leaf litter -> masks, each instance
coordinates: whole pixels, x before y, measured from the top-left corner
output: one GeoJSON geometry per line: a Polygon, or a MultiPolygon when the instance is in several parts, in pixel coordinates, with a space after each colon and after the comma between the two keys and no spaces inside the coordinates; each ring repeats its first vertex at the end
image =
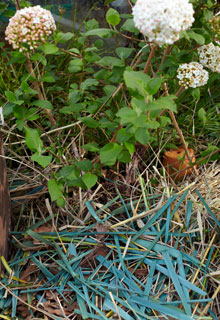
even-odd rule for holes
{"type": "Polygon", "coordinates": [[[216,263],[219,259],[219,247],[215,243],[219,236],[220,225],[218,208],[214,207],[217,201],[209,203],[210,197],[206,197],[205,189],[208,182],[197,185],[188,185],[175,194],[170,190],[162,194],[151,188],[151,194],[147,193],[144,184],[139,189],[139,196],[135,198],[124,198],[116,186],[117,196],[104,204],[97,203],[93,200],[85,202],[86,218],[83,225],[69,225],[56,229],[54,223],[57,215],[50,212],[50,217],[41,219],[24,230],[12,232],[12,243],[17,251],[8,263],[2,257],[5,273],[1,275],[0,292],[0,318],[5,319],[61,319],[168,319],[188,320],[197,319],[218,319],[219,309],[219,275],[216,263]]]}

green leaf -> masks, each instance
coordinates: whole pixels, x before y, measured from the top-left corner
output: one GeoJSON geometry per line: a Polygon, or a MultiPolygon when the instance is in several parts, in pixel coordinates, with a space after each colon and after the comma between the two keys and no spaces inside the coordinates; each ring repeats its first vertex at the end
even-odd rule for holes
{"type": "Polygon", "coordinates": [[[109,166],[114,165],[120,152],[121,152],[123,148],[117,144],[115,143],[109,143],[103,147],[100,151],[100,157],[101,163],[102,163],[109,166]]]}
{"type": "Polygon", "coordinates": [[[46,43],[44,44],[39,48],[47,55],[57,53],[59,50],[54,44],[50,43],[46,43]]]}
{"type": "Polygon", "coordinates": [[[14,92],[9,91],[5,91],[5,95],[8,101],[9,101],[15,104],[20,105],[24,103],[24,100],[17,100],[17,98],[14,92]]]}
{"type": "Polygon", "coordinates": [[[17,119],[16,121],[16,125],[19,131],[20,130],[21,132],[21,129],[22,131],[25,123],[23,119],[17,119]]]}
{"type": "Polygon", "coordinates": [[[98,36],[102,38],[109,38],[113,36],[113,35],[117,33],[117,31],[105,28],[96,28],[98,29],[94,29],[86,32],[85,35],[88,36],[98,36]]]}
{"type": "Polygon", "coordinates": [[[130,154],[127,150],[123,150],[119,153],[118,158],[118,160],[124,163],[129,163],[131,160],[130,154]]]}
{"type": "Polygon", "coordinates": [[[206,112],[204,109],[205,108],[200,108],[198,112],[198,116],[200,120],[201,120],[204,125],[206,121],[207,121],[206,112]]]}
{"type": "Polygon", "coordinates": [[[122,60],[115,57],[110,56],[106,56],[104,57],[98,61],[99,64],[103,66],[111,66],[111,68],[116,67],[120,67],[124,66],[124,64],[122,60]]]}
{"type": "Polygon", "coordinates": [[[146,97],[148,93],[146,89],[147,83],[149,82],[150,78],[149,76],[145,74],[141,71],[125,71],[124,73],[124,77],[125,83],[127,87],[133,96],[142,97],[146,97]]]}
{"type": "Polygon", "coordinates": [[[100,125],[99,124],[97,121],[90,117],[80,117],[82,118],[78,118],[78,120],[81,120],[87,127],[92,128],[96,128],[100,125]]]}
{"type": "Polygon", "coordinates": [[[85,148],[87,151],[94,152],[100,151],[98,150],[100,149],[97,144],[93,143],[88,143],[84,145],[83,148],[85,148]]]}
{"type": "Polygon", "coordinates": [[[124,142],[129,140],[132,136],[132,134],[128,133],[126,129],[124,128],[123,128],[119,130],[117,134],[117,138],[116,136],[118,142],[120,143],[124,143],[124,142]]]}
{"type": "Polygon", "coordinates": [[[146,105],[146,110],[149,111],[161,110],[166,109],[170,110],[174,112],[177,112],[176,103],[175,105],[174,99],[178,98],[174,95],[172,95],[165,97],[161,97],[158,99],[154,101],[147,104],[146,105]]]}
{"type": "Polygon", "coordinates": [[[75,162],[76,167],[81,170],[85,172],[87,172],[91,170],[92,168],[92,162],[90,160],[86,159],[78,162],[75,162]]]}
{"type": "Polygon", "coordinates": [[[87,79],[83,82],[81,84],[81,88],[83,91],[86,90],[92,86],[94,86],[98,85],[98,81],[94,79],[88,78],[90,79],[87,79]]]}
{"type": "Polygon", "coordinates": [[[47,109],[52,110],[53,108],[52,104],[47,100],[36,100],[32,102],[31,105],[37,106],[43,109],[47,109]]]}
{"type": "Polygon", "coordinates": [[[74,104],[80,101],[82,96],[82,92],[79,90],[74,90],[74,91],[69,93],[68,97],[68,101],[70,105],[74,104]]]}
{"type": "Polygon", "coordinates": [[[89,173],[87,173],[82,176],[82,180],[88,189],[92,187],[96,184],[97,180],[98,179],[96,175],[89,173]]]}
{"type": "Polygon", "coordinates": [[[135,146],[132,144],[127,142],[127,141],[125,142],[124,143],[125,148],[126,147],[129,152],[130,156],[131,155],[135,152],[135,146]]]}
{"type": "Polygon", "coordinates": [[[54,83],[55,82],[55,78],[52,76],[48,74],[46,74],[39,80],[42,82],[54,83]]]}
{"type": "Polygon", "coordinates": [[[203,45],[205,42],[205,38],[201,35],[191,30],[187,32],[187,34],[191,39],[195,40],[198,44],[203,45]]]}
{"type": "Polygon", "coordinates": [[[5,95],[8,101],[13,102],[15,102],[17,99],[15,93],[10,91],[5,91],[5,95]]]}
{"type": "Polygon", "coordinates": [[[63,197],[63,191],[62,193],[63,186],[62,184],[58,184],[58,182],[54,179],[52,179],[48,181],[48,190],[52,201],[55,201],[63,197]]]}
{"type": "Polygon", "coordinates": [[[80,58],[76,58],[72,60],[71,60],[69,64],[68,71],[71,73],[75,73],[81,71],[83,67],[83,62],[80,58]]]}
{"type": "Polygon", "coordinates": [[[36,152],[36,153],[32,155],[31,159],[34,161],[35,161],[44,168],[46,168],[52,160],[52,155],[46,156],[40,155],[40,154],[36,152]]]}
{"type": "Polygon", "coordinates": [[[72,166],[67,166],[63,167],[59,172],[58,174],[61,178],[62,177],[67,180],[74,180],[79,178],[80,174],[80,172],[76,167],[72,166]]]}
{"type": "Polygon", "coordinates": [[[116,53],[120,59],[124,59],[123,60],[128,58],[132,53],[134,50],[133,48],[119,47],[117,48],[116,49],[116,53]]]}
{"type": "Polygon", "coordinates": [[[137,141],[144,145],[146,145],[150,140],[150,135],[147,129],[145,128],[138,128],[135,133],[135,137],[137,141]]]}
{"type": "Polygon", "coordinates": [[[85,30],[87,31],[95,29],[99,27],[99,23],[98,22],[96,19],[91,19],[85,22],[85,30]]]}
{"type": "Polygon", "coordinates": [[[38,152],[40,154],[42,151],[43,147],[43,143],[37,130],[36,129],[32,129],[27,127],[24,127],[25,131],[25,137],[26,143],[28,147],[31,151],[38,152]]]}
{"type": "Polygon", "coordinates": [[[64,43],[68,41],[73,37],[73,33],[69,32],[65,33],[61,32],[56,33],[58,34],[54,34],[55,41],[60,43],[64,43]]]}
{"type": "Polygon", "coordinates": [[[149,95],[153,95],[157,93],[160,87],[164,80],[163,78],[153,78],[149,80],[146,86],[146,89],[149,94],[149,95]]]}
{"type": "Polygon", "coordinates": [[[121,118],[121,121],[120,121],[122,125],[124,124],[131,123],[129,122],[133,123],[135,122],[138,116],[136,112],[132,109],[127,107],[123,107],[125,108],[120,109],[117,113],[116,115],[121,118]]]}
{"type": "Polygon", "coordinates": [[[120,22],[120,16],[118,12],[119,11],[114,10],[116,9],[110,8],[107,12],[106,16],[106,20],[110,25],[115,26],[119,24],[120,22]]]}
{"type": "Polygon", "coordinates": [[[133,19],[127,19],[123,25],[121,27],[121,31],[126,31],[136,34],[140,33],[139,32],[139,30],[135,27],[133,19]]]}

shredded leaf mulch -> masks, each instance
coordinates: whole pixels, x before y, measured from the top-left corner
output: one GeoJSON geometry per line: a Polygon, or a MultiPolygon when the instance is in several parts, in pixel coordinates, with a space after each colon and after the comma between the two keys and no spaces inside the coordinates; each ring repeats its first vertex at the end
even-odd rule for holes
{"type": "Polygon", "coordinates": [[[2,258],[5,272],[1,275],[0,290],[0,319],[119,319],[131,320],[136,319],[176,319],[181,320],[204,319],[219,319],[220,309],[219,299],[220,285],[220,272],[215,262],[220,260],[218,241],[220,227],[219,216],[208,205],[200,191],[189,185],[178,193],[169,195],[164,190],[163,195],[142,193],[138,199],[123,199],[120,193],[108,203],[100,205],[93,201],[86,201],[86,217],[83,225],[67,225],[58,229],[55,224],[57,214],[49,207],[50,217],[41,220],[22,232],[12,232],[12,242],[17,251],[12,260],[7,262],[2,258]],[[196,197],[196,203],[192,200],[196,197]]]}

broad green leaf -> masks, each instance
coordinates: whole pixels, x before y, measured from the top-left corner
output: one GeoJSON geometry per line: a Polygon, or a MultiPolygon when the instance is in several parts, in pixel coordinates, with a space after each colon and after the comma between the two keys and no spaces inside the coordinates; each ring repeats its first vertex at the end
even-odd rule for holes
{"type": "Polygon", "coordinates": [[[60,170],[58,174],[59,176],[64,178],[65,179],[70,180],[74,180],[79,178],[80,174],[80,172],[76,167],[72,166],[66,166],[64,167],[60,170]]]}
{"type": "Polygon", "coordinates": [[[146,145],[150,140],[150,135],[147,129],[145,128],[138,128],[135,133],[135,137],[137,141],[144,145],[146,145]]]}
{"type": "Polygon", "coordinates": [[[81,170],[85,172],[87,172],[91,170],[92,168],[92,162],[90,160],[86,159],[81,161],[75,162],[76,167],[81,170]]]}
{"type": "Polygon", "coordinates": [[[204,109],[205,108],[200,108],[198,112],[198,116],[200,120],[201,120],[204,125],[206,121],[207,121],[206,112],[204,109]]]}
{"type": "Polygon", "coordinates": [[[160,127],[160,123],[158,121],[154,120],[147,120],[146,123],[146,127],[149,129],[156,129],[160,127]]]}
{"type": "Polygon", "coordinates": [[[82,121],[87,127],[92,128],[96,128],[100,125],[99,124],[97,121],[90,117],[81,117],[83,118],[78,118],[78,120],[82,121]]]}
{"type": "Polygon", "coordinates": [[[130,154],[127,150],[123,150],[119,153],[118,158],[118,160],[124,163],[129,163],[131,160],[130,154]]]}
{"type": "Polygon", "coordinates": [[[120,59],[124,59],[123,60],[128,58],[132,53],[134,50],[133,48],[119,47],[117,48],[116,49],[116,53],[120,59]]]}
{"type": "Polygon", "coordinates": [[[149,111],[161,110],[166,109],[170,110],[174,112],[177,112],[176,103],[175,105],[174,99],[178,98],[174,95],[171,95],[166,97],[161,97],[154,101],[147,104],[146,105],[146,110],[149,111]]]}
{"type": "Polygon", "coordinates": [[[117,113],[116,115],[121,118],[121,121],[120,121],[122,125],[125,124],[130,123],[131,121],[131,123],[135,122],[138,116],[136,112],[135,110],[134,112],[134,110],[127,107],[123,107],[125,108],[120,109],[117,113]]]}
{"type": "Polygon", "coordinates": [[[35,161],[44,168],[46,168],[52,160],[52,155],[47,156],[41,155],[40,154],[36,152],[36,153],[32,155],[31,159],[34,161],[35,161]]]}
{"type": "Polygon", "coordinates": [[[55,41],[60,43],[64,43],[68,41],[73,37],[73,33],[69,32],[65,33],[61,32],[58,32],[58,33],[54,35],[55,41]]]}
{"type": "Polygon", "coordinates": [[[39,107],[43,109],[48,109],[52,110],[53,108],[52,103],[47,100],[36,100],[34,101],[33,101],[31,105],[34,105],[39,107]]]}
{"type": "Polygon", "coordinates": [[[110,56],[106,56],[104,57],[98,61],[99,64],[103,66],[111,66],[111,68],[116,67],[122,67],[124,66],[124,62],[120,59],[115,57],[110,56]]]}
{"type": "Polygon", "coordinates": [[[43,148],[43,143],[37,130],[36,129],[32,129],[27,127],[24,127],[25,131],[25,137],[26,143],[28,147],[31,151],[38,152],[40,154],[43,148]]]}
{"type": "Polygon", "coordinates": [[[81,84],[81,88],[83,91],[86,90],[92,86],[94,86],[98,85],[98,81],[96,79],[92,79],[90,78],[88,79],[87,79],[83,82],[81,84]]]}
{"type": "Polygon", "coordinates": [[[56,81],[54,77],[48,74],[45,74],[41,79],[40,81],[45,82],[52,83],[56,81]]]}
{"type": "Polygon", "coordinates": [[[149,94],[149,95],[153,95],[157,93],[160,87],[164,80],[163,78],[153,78],[149,80],[146,86],[146,89],[149,94]]]}
{"type": "Polygon", "coordinates": [[[145,74],[141,71],[125,71],[124,73],[124,77],[125,83],[132,95],[140,97],[140,96],[145,97],[149,94],[148,93],[146,89],[147,83],[149,82],[150,78],[149,76],[145,74]]]}
{"type": "Polygon", "coordinates": [[[83,67],[83,62],[80,58],[76,58],[72,60],[71,60],[69,64],[68,71],[71,73],[75,73],[81,71],[83,67]]]}
{"type": "Polygon", "coordinates": [[[95,29],[99,27],[99,24],[97,20],[93,18],[94,19],[91,19],[85,22],[85,30],[87,31],[95,29]]]}
{"type": "Polygon", "coordinates": [[[62,184],[58,184],[58,182],[54,179],[52,179],[48,181],[48,190],[52,201],[55,201],[61,198],[62,198],[63,194],[62,189],[63,189],[63,185],[62,184]]]}
{"type": "Polygon", "coordinates": [[[129,140],[132,136],[132,134],[128,133],[126,129],[124,128],[123,128],[119,130],[117,134],[117,141],[120,143],[124,143],[124,142],[129,140]]]}
{"type": "Polygon", "coordinates": [[[17,99],[15,93],[10,91],[5,91],[5,95],[8,101],[9,101],[14,103],[17,99]]]}
{"type": "Polygon", "coordinates": [[[110,8],[107,12],[106,16],[106,20],[110,25],[115,26],[119,24],[120,22],[120,16],[118,12],[119,11],[114,10],[116,9],[110,8]]]}
{"type": "Polygon", "coordinates": [[[44,44],[39,48],[47,55],[57,53],[59,50],[54,44],[50,43],[46,43],[44,44]]]}
{"type": "Polygon", "coordinates": [[[126,147],[130,154],[131,156],[135,151],[135,146],[133,144],[129,143],[127,141],[125,142],[124,143],[125,148],[126,147]]]}
{"type": "Polygon", "coordinates": [[[24,103],[24,100],[17,100],[17,98],[14,92],[9,91],[5,91],[5,95],[8,101],[9,101],[15,104],[20,105],[24,103]]]}
{"type": "Polygon", "coordinates": [[[85,148],[87,151],[94,152],[100,151],[98,150],[100,149],[97,144],[93,143],[88,143],[84,145],[83,148],[85,148]]]}
{"type": "Polygon", "coordinates": [[[195,32],[191,30],[190,29],[187,33],[187,34],[191,39],[195,40],[198,44],[203,45],[205,43],[205,39],[202,35],[195,32]]]}
{"type": "Polygon", "coordinates": [[[98,36],[102,38],[109,38],[113,36],[113,35],[117,33],[117,31],[105,28],[96,28],[98,29],[94,29],[86,32],[85,35],[88,36],[98,36]]]}
{"type": "Polygon", "coordinates": [[[139,32],[139,30],[135,27],[133,19],[127,19],[123,25],[121,27],[121,31],[126,31],[136,34],[140,33],[139,32]]]}
{"type": "Polygon", "coordinates": [[[88,189],[92,187],[96,184],[97,180],[98,179],[96,175],[90,173],[86,173],[82,176],[82,180],[88,189]]]}
{"type": "Polygon", "coordinates": [[[82,96],[82,92],[79,90],[73,90],[75,91],[71,91],[68,96],[68,101],[70,105],[72,105],[80,101],[80,100],[82,96]]]}
{"type": "Polygon", "coordinates": [[[114,165],[120,152],[121,152],[123,148],[117,144],[115,143],[109,143],[103,147],[100,151],[100,157],[101,163],[102,163],[109,166],[114,165]]]}

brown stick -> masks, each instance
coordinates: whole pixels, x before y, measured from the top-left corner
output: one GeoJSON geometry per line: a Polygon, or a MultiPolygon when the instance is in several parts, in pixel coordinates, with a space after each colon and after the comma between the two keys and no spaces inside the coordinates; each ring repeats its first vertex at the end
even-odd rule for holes
{"type": "Polygon", "coordinates": [[[153,45],[151,49],[151,51],[148,57],[146,64],[144,68],[144,71],[142,72],[147,73],[149,67],[153,57],[154,57],[154,56],[157,46],[158,45],[154,44],[153,45]]]}
{"type": "MultiPolygon", "coordinates": [[[[176,119],[174,114],[173,111],[169,111],[170,116],[172,121],[175,128],[178,133],[179,136],[187,157],[190,163],[191,162],[192,162],[191,156],[190,156],[187,145],[185,141],[185,139],[176,119]]],[[[164,83],[164,86],[165,92],[167,96],[169,95],[166,83],[164,83]]],[[[198,173],[197,169],[193,166],[193,169],[196,175],[198,175],[198,173]]]]}

